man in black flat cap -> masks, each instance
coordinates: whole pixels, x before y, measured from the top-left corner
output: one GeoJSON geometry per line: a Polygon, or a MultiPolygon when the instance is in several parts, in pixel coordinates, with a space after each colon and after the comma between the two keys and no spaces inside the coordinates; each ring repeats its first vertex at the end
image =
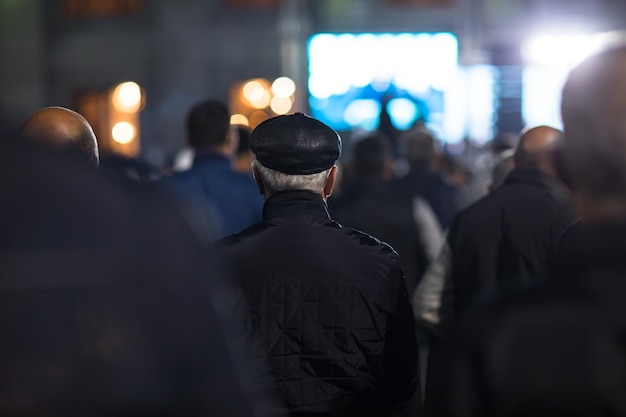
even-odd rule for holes
{"type": "Polygon", "coordinates": [[[262,384],[272,389],[294,415],[386,416],[405,405],[417,387],[417,351],[412,313],[397,253],[389,246],[366,234],[343,227],[329,217],[326,200],[332,191],[337,172],[336,161],[341,153],[341,140],[337,133],[324,124],[301,113],[270,118],[252,132],[250,146],[256,157],[252,167],[259,189],[265,198],[263,221],[238,234],[227,237],[217,245],[227,268],[240,285],[236,298],[246,312],[245,333],[258,344],[258,377],[262,384]]]}

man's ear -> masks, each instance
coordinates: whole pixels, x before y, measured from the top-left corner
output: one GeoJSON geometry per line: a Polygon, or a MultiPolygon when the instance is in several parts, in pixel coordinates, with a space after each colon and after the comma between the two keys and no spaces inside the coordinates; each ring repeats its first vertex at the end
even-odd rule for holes
{"type": "Polygon", "coordinates": [[[334,165],[330,170],[329,174],[326,180],[326,182],[324,188],[324,195],[327,197],[331,196],[335,182],[338,170],[338,169],[337,165],[334,165]]]}
{"type": "Polygon", "coordinates": [[[260,178],[260,175],[258,170],[256,166],[253,166],[252,171],[253,169],[253,175],[259,191],[261,195],[265,196],[265,187],[260,178]]]}

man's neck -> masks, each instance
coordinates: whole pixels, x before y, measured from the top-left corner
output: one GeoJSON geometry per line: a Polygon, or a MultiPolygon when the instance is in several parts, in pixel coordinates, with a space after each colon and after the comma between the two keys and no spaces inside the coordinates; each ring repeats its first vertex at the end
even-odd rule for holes
{"type": "Polygon", "coordinates": [[[195,148],[195,153],[200,155],[203,154],[216,154],[232,160],[233,156],[230,147],[227,145],[221,145],[223,146],[211,147],[195,148]]]}
{"type": "MultiPolygon", "coordinates": [[[[318,193],[311,190],[288,190],[291,191],[305,191],[320,195],[324,202],[327,202],[327,197],[324,193],[323,191],[322,191],[318,193]]],[[[274,195],[284,191],[274,192],[268,192],[266,191],[263,195],[265,200],[267,200],[274,195]]]]}

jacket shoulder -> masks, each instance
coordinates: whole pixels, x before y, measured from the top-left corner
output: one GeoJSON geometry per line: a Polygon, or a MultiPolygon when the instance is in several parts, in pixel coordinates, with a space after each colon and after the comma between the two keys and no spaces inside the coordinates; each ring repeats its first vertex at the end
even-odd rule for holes
{"type": "Polygon", "coordinates": [[[265,224],[262,221],[249,227],[240,232],[229,235],[222,238],[216,241],[212,244],[212,248],[218,251],[223,250],[235,246],[240,243],[244,241],[248,238],[257,234],[266,228],[265,224]]]}
{"type": "Polygon", "coordinates": [[[396,260],[398,259],[398,254],[391,245],[365,232],[340,225],[336,223],[345,234],[356,241],[362,246],[367,248],[380,254],[396,260]]]}

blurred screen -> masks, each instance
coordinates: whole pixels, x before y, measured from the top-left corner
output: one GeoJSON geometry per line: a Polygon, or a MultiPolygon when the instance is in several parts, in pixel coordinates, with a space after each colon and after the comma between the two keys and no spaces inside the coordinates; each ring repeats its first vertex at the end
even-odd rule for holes
{"type": "Polygon", "coordinates": [[[335,34],[323,33],[312,36],[308,43],[309,73],[309,103],[312,115],[339,131],[377,129],[381,112],[388,116],[394,128],[401,130],[408,129],[417,122],[424,123],[444,141],[457,142],[474,132],[482,137],[477,140],[487,140],[481,136],[490,136],[493,117],[493,72],[487,68],[459,67],[458,62],[458,41],[456,36],[450,33],[389,33],[335,34]]]}

